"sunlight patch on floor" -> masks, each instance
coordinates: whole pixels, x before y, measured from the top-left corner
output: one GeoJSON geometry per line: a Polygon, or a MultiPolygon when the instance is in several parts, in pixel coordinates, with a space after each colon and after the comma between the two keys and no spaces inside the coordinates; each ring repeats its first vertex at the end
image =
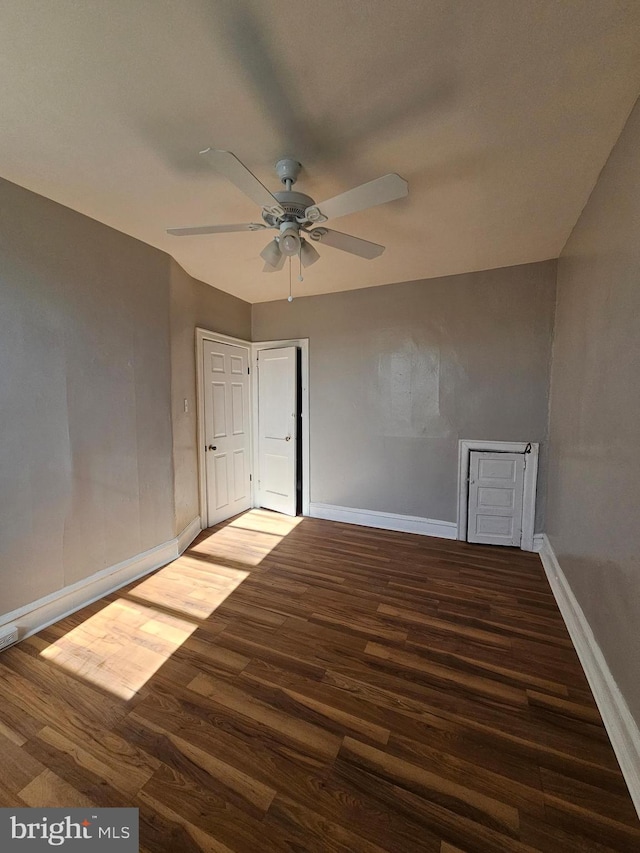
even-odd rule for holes
{"type": "Polygon", "coordinates": [[[213,560],[227,561],[251,567],[258,566],[280,543],[288,535],[303,521],[303,517],[290,517],[262,510],[252,510],[238,517],[222,528],[211,534],[190,549],[191,554],[204,556],[213,560]]]}
{"type": "Polygon", "coordinates": [[[124,700],[130,700],[174,653],[250,574],[250,570],[224,565],[224,561],[255,567],[303,520],[255,510],[243,515],[205,538],[181,557],[124,592],[121,597],[87,619],[41,651],[41,657],[124,700]]]}
{"type": "Polygon", "coordinates": [[[253,510],[242,515],[230,522],[227,526],[234,529],[241,529],[276,534],[283,538],[299,525],[303,520],[302,516],[293,517],[282,515],[268,511],[260,510],[253,510]]]}
{"type": "Polygon", "coordinates": [[[149,577],[130,590],[128,594],[131,598],[144,601],[198,620],[203,620],[209,617],[238,586],[249,576],[249,572],[203,561],[195,561],[185,555],[149,577]]]}
{"type": "Polygon", "coordinates": [[[137,692],[174,652],[197,629],[197,623],[161,612],[152,607],[122,599],[118,599],[40,652],[42,657],[125,700],[131,699],[137,692]]]}

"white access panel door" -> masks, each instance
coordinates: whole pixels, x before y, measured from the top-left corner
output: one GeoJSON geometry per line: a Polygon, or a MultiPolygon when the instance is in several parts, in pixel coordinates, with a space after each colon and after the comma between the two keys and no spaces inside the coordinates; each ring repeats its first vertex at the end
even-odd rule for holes
{"type": "Polygon", "coordinates": [[[207,510],[207,527],[212,526],[251,507],[250,467],[250,455],[248,349],[205,340],[203,350],[205,459],[207,510]]]}
{"type": "Polygon", "coordinates": [[[470,462],[468,521],[468,542],[514,546],[520,546],[521,541],[525,454],[497,452],[470,451],[470,462]]]}
{"type": "Polygon", "coordinates": [[[297,355],[296,346],[258,351],[258,486],[257,493],[259,506],[292,516],[296,516],[296,498],[297,388],[296,375],[297,355]]]}

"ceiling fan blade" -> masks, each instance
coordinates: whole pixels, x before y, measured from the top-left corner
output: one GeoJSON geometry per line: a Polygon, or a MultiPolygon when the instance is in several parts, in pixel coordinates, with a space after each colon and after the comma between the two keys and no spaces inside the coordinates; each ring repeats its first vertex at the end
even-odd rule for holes
{"type": "Polygon", "coordinates": [[[306,217],[311,221],[325,221],[321,217],[328,219],[339,217],[407,196],[408,192],[408,183],[396,173],[391,173],[361,185],[323,202],[308,208],[305,212],[306,217]],[[322,217],[316,216],[318,211],[322,217]]]}
{"type": "Polygon", "coordinates": [[[315,241],[358,256],[367,259],[374,259],[383,253],[386,248],[382,245],[367,241],[347,234],[322,227],[311,230],[309,233],[310,238],[315,241]]]}
{"type": "Polygon", "coordinates": [[[285,212],[276,199],[271,193],[241,162],[235,155],[228,151],[209,148],[200,152],[212,165],[218,172],[224,176],[246,195],[263,208],[276,216],[282,216],[285,212]]]}
{"type": "Polygon", "coordinates": [[[221,233],[245,231],[256,231],[264,229],[267,226],[257,223],[249,223],[245,224],[213,225],[207,226],[185,227],[167,229],[167,233],[173,236],[183,236],[204,235],[217,233],[221,233]]]}

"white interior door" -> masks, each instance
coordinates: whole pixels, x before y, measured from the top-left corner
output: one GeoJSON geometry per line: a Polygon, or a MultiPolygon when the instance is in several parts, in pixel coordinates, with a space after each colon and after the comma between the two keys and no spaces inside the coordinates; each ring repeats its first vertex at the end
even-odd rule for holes
{"type": "Polygon", "coordinates": [[[296,375],[297,355],[296,346],[258,351],[258,358],[258,502],[260,506],[292,516],[296,516],[296,498],[297,388],[296,375]]]}
{"type": "Polygon", "coordinates": [[[249,508],[251,503],[250,472],[250,455],[248,350],[241,347],[205,340],[203,348],[204,403],[205,456],[207,511],[207,526],[211,526],[249,508]]]}
{"type": "Polygon", "coordinates": [[[523,454],[479,451],[470,451],[468,522],[468,541],[472,542],[513,546],[520,546],[521,540],[524,475],[525,458],[523,454]]]}

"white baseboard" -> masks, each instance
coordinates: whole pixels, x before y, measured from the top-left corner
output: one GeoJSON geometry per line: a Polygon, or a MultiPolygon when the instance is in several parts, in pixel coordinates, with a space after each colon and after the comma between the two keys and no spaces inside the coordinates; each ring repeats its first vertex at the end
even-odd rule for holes
{"type": "Polygon", "coordinates": [[[457,533],[457,527],[456,523],[398,514],[351,508],[320,503],[310,503],[309,513],[311,517],[382,529],[412,533],[448,539],[456,539],[457,533]]]}
{"type": "Polygon", "coordinates": [[[640,731],[613,676],[583,612],[561,568],[547,536],[543,534],[543,540],[540,556],[551,587],[597,704],[637,812],[640,817],[640,731]]]}
{"type": "Polygon", "coordinates": [[[169,563],[180,555],[200,532],[200,518],[197,517],[175,538],[115,565],[102,570],[86,578],[22,607],[0,616],[0,628],[5,625],[13,624],[18,627],[18,637],[21,641],[89,604],[169,563]]]}
{"type": "Polygon", "coordinates": [[[191,521],[177,537],[177,554],[178,556],[182,554],[199,534],[202,529],[200,516],[197,516],[191,521]]]}

